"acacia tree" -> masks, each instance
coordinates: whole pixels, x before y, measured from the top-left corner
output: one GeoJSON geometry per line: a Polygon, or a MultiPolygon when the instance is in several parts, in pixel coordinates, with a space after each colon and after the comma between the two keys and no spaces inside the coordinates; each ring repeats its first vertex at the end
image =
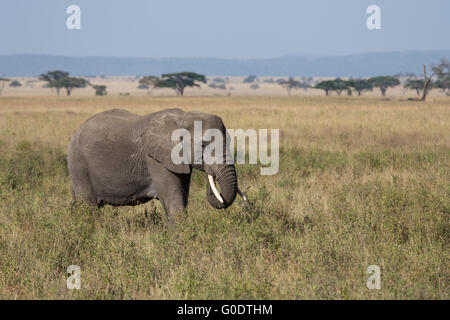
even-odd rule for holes
{"type": "Polygon", "coordinates": [[[14,80],[8,85],[11,87],[21,87],[22,85],[18,80],[14,80]]]}
{"type": "Polygon", "coordinates": [[[349,88],[346,82],[346,81],[336,78],[338,79],[322,81],[316,84],[315,88],[324,90],[327,97],[329,95],[329,91],[336,91],[336,93],[340,96],[343,90],[348,90],[349,88]]]}
{"type": "Polygon", "coordinates": [[[338,78],[334,80],[333,81],[333,88],[332,90],[336,91],[336,93],[340,96],[343,90],[348,90],[349,88],[346,82],[347,81],[342,80],[338,78]]]}
{"type": "Polygon", "coordinates": [[[105,96],[107,95],[107,91],[106,90],[107,86],[103,85],[92,85],[92,86],[95,90],[95,95],[98,96],[105,96]]]}
{"type": "Polygon", "coordinates": [[[346,82],[348,86],[354,89],[358,94],[358,96],[361,96],[361,93],[364,91],[369,91],[373,90],[372,84],[367,80],[361,79],[351,79],[353,80],[349,80],[346,82]]]}
{"type": "Polygon", "coordinates": [[[372,85],[374,87],[378,87],[384,97],[386,94],[387,89],[393,87],[397,86],[401,83],[400,82],[397,78],[390,76],[377,76],[379,77],[374,77],[369,79],[369,81],[372,85]]]}
{"type": "Polygon", "coordinates": [[[316,84],[314,88],[319,89],[321,89],[325,91],[325,95],[327,96],[329,95],[329,91],[334,90],[334,80],[325,80],[327,81],[322,81],[316,84]]]}
{"type": "MultiPolygon", "coordinates": [[[[433,72],[430,76],[427,76],[427,72],[425,64],[423,67],[424,81],[424,85],[423,85],[421,101],[425,101],[432,81],[432,78],[434,74],[434,69],[433,72]]],[[[432,68],[433,70],[433,67],[432,68]]]]}
{"type": "Polygon", "coordinates": [[[421,79],[409,79],[405,81],[404,88],[415,90],[416,90],[417,95],[419,96],[425,85],[425,80],[421,79]]]}
{"type": "Polygon", "coordinates": [[[290,96],[291,94],[292,89],[296,89],[300,87],[300,82],[292,77],[289,77],[289,79],[280,81],[279,84],[280,85],[287,90],[288,95],[290,96]]]}
{"type": "Polygon", "coordinates": [[[252,83],[256,81],[257,81],[257,76],[255,75],[250,75],[246,77],[243,81],[243,83],[252,83]]]}
{"type": "Polygon", "coordinates": [[[432,66],[433,73],[437,76],[437,80],[434,86],[442,90],[446,95],[450,95],[450,62],[445,59],[442,59],[440,64],[436,66],[432,66]]]}
{"type": "Polygon", "coordinates": [[[68,72],[66,72],[59,70],[50,71],[45,74],[41,74],[39,77],[40,80],[46,81],[49,88],[55,88],[58,96],[61,88],[65,88],[69,97],[73,89],[78,88],[83,88],[90,84],[89,81],[82,78],[70,77],[68,72]]]}
{"type": "Polygon", "coordinates": [[[151,95],[152,90],[153,90],[160,79],[158,77],[150,75],[151,76],[145,76],[139,80],[140,87],[147,89],[148,96],[149,95],[151,95]]]}
{"type": "Polygon", "coordinates": [[[204,75],[193,72],[180,72],[176,73],[164,74],[162,75],[160,80],[155,84],[155,87],[164,88],[162,87],[170,88],[174,89],[179,96],[183,96],[185,87],[197,87],[201,86],[195,82],[199,82],[206,83],[206,78],[204,75]]]}
{"type": "Polygon", "coordinates": [[[423,66],[424,82],[423,86],[422,93],[421,101],[425,101],[428,93],[433,87],[439,88],[444,91],[448,96],[450,94],[445,91],[450,88],[450,63],[445,59],[441,59],[440,65],[431,65],[432,74],[428,76],[427,73],[427,69],[425,65],[423,66]],[[432,80],[433,76],[437,76],[437,81],[433,84],[432,80]]]}
{"type": "Polygon", "coordinates": [[[53,70],[55,71],[50,71],[44,74],[41,74],[39,77],[40,80],[47,82],[48,87],[51,88],[55,88],[57,95],[59,95],[61,87],[62,88],[63,88],[62,84],[58,81],[69,76],[69,73],[64,71],[58,70],[53,70]]]}
{"type": "Polygon", "coordinates": [[[289,96],[291,95],[292,88],[293,89],[299,89],[301,88],[305,90],[308,88],[310,88],[310,85],[305,81],[300,81],[296,80],[292,77],[288,77],[290,78],[287,80],[282,79],[279,81],[277,81],[277,83],[286,89],[289,96]]]}
{"type": "Polygon", "coordinates": [[[84,88],[91,83],[88,81],[82,78],[70,77],[66,77],[57,81],[57,84],[66,89],[67,95],[68,96],[70,96],[73,89],[78,88],[84,88]]]}

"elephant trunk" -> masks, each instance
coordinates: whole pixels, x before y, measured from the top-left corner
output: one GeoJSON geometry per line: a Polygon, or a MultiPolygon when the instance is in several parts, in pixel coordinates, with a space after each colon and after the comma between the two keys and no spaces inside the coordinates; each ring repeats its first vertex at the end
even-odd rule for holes
{"type": "Polygon", "coordinates": [[[210,170],[206,170],[207,176],[207,197],[210,204],[215,208],[220,209],[229,207],[234,201],[238,190],[237,180],[237,176],[235,168],[233,164],[219,164],[221,165],[212,166],[208,168],[210,170]],[[215,182],[219,184],[220,193],[215,186],[215,182]]]}

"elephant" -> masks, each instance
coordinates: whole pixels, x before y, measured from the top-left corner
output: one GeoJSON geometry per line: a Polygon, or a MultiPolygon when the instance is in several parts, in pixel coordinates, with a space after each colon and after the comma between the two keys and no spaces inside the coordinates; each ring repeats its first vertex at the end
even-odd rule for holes
{"type": "MultiPolygon", "coordinates": [[[[175,164],[171,157],[171,152],[178,141],[172,141],[171,134],[176,129],[185,129],[192,134],[195,121],[202,121],[202,130],[217,129],[226,137],[226,129],[221,118],[215,115],[195,111],[187,112],[180,109],[168,109],[141,116],[122,109],[112,109],[97,114],[88,119],[72,136],[67,151],[67,162],[72,184],[72,203],[82,200],[99,207],[108,204],[114,206],[137,205],[145,203],[155,198],[161,202],[167,217],[169,224],[174,224],[175,217],[180,210],[184,211],[187,207],[191,174],[193,169],[204,171],[207,178],[206,189],[208,202],[216,209],[227,208],[234,202],[237,192],[246,200],[245,196],[238,187],[237,175],[233,161],[227,161],[227,146],[219,156],[223,161],[208,164],[203,161],[190,161],[186,163],[175,164]],[[220,192],[215,185],[216,181],[220,188],[220,192]]],[[[208,142],[202,141],[201,148],[206,148],[208,142]]]]}

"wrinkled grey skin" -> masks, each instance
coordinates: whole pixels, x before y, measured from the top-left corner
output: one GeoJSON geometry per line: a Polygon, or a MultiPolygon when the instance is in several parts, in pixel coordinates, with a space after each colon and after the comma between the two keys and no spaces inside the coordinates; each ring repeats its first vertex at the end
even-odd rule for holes
{"type": "MultiPolygon", "coordinates": [[[[222,121],[218,116],[197,112],[185,112],[179,109],[169,109],[142,116],[133,114],[125,110],[113,109],[95,115],[86,121],[73,136],[70,142],[67,154],[68,166],[72,182],[73,201],[81,199],[98,206],[106,204],[117,206],[142,204],[152,199],[160,199],[170,223],[173,223],[177,212],[187,207],[191,172],[195,168],[213,176],[220,188],[223,204],[213,194],[210,185],[206,183],[208,201],[215,208],[225,208],[231,205],[235,199],[237,191],[237,178],[234,165],[225,163],[226,149],[223,153],[223,164],[183,164],[175,165],[171,159],[171,150],[178,142],[171,141],[171,133],[178,128],[184,128],[190,131],[193,138],[194,120],[202,120],[203,131],[213,127],[221,131],[225,142],[226,130],[222,121]]],[[[204,141],[203,148],[209,143],[204,141]]]]}

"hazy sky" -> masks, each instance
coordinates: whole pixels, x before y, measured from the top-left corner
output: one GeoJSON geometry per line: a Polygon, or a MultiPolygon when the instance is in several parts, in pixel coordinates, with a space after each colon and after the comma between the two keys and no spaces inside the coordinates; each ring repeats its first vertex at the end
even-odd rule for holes
{"type": "Polygon", "coordinates": [[[307,1],[293,0],[123,0],[0,0],[0,55],[22,53],[39,54],[152,57],[198,57],[251,58],[274,57],[299,53],[328,54],[346,54],[366,52],[383,51],[450,49],[450,0],[313,0],[307,1]],[[366,8],[373,3],[381,7],[381,30],[368,30],[366,26],[366,8]],[[81,7],[81,30],[69,30],[66,26],[67,15],[66,10],[71,3],[81,7]]]}

